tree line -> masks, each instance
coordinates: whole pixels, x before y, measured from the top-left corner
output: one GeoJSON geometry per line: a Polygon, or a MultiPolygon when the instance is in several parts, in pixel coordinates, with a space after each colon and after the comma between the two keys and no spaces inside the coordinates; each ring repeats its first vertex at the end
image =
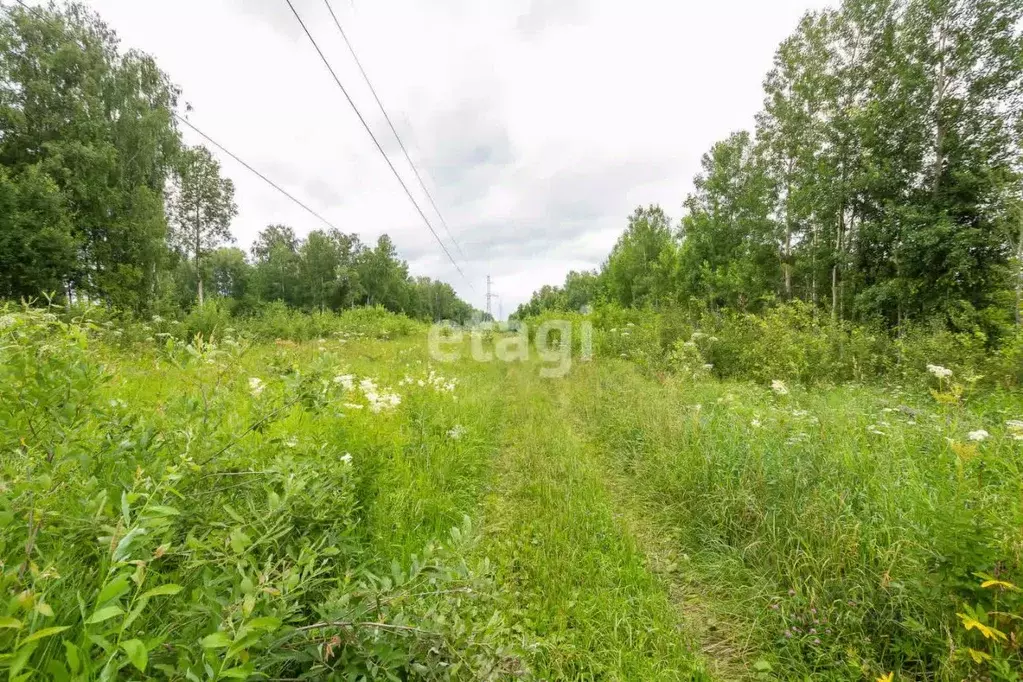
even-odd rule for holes
{"type": "Polygon", "coordinates": [[[83,4],[75,3],[30,11],[15,6],[0,16],[0,298],[36,298],[45,294],[64,300],[101,301],[119,309],[142,313],[201,305],[210,297],[226,298],[238,312],[253,311],[263,302],[281,301],[298,308],[324,311],[374,304],[418,318],[466,320],[476,312],[449,285],[423,277],[413,278],[390,238],[383,235],[374,246],[364,245],[356,234],[316,230],[301,240],[290,227],[273,224],[260,233],[249,255],[233,246],[230,226],[237,213],[234,185],[207,148],[184,146],[175,117],[181,93],[150,56],[135,50],[121,51],[117,35],[83,4]]]}
{"type": "Polygon", "coordinates": [[[753,131],[739,131],[714,145],[704,157],[680,221],[674,222],[657,205],[637,210],[599,273],[571,273],[564,286],[540,290],[518,313],[525,316],[554,305],[576,305],[582,292],[626,306],[697,304],[711,310],[732,309],[756,312],[781,301],[802,300],[837,320],[878,321],[893,328],[908,322],[939,321],[953,328],[990,332],[1020,324],[1023,291],[1023,124],[1023,0],[846,0],[839,8],[808,13],[778,49],[764,84],[764,104],[753,131]]]}

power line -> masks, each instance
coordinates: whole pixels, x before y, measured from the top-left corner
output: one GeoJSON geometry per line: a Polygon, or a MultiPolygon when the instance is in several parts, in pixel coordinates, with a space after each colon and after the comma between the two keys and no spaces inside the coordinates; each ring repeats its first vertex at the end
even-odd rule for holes
{"type": "Polygon", "coordinates": [[[448,225],[419,172],[418,168],[412,160],[397,130],[380,99],[353,47],[341,25],[335,13],[329,0],[323,0],[337,28],[375,100],[388,125],[412,170],[420,186],[440,220],[449,238],[460,254],[464,262],[467,260],[464,252],[452,233],[448,225]]]}
{"type": "MultiPolygon", "coordinates": [[[[340,229],[306,204],[294,196],[272,180],[211,137],[178,113],[174,111],[169,111],[176,119],[187,126],[211,144],[240,164],[283,195],[325,224],[329,227],[340,232],[340,229]]],[[[40,19],[44,18],[39,12],[38,8],[29,5],[23,0],[13,0],[27,11],[40,19]]]]}
{"type": "MultiPolygon", "coordinates": [[[[412,203],[452,264],[474,292],[477,290],[454,260],[410,192],[356,107],[297,12],[291,2],[287,0],[289,6],[354,110],[386,161],[412,203]]],[[[171,111],[172,115],[272,187],[333,229],[338,228],[256,169],[199,129],[193,124],[176,112],[171,111]]],[[[27,11],[39,18],[44,18],[36,7],[30,6],[23,0],[13,0],[27,11]]]]}
{"type": "Polygon", "coordinates": [[[325,218],[288,192],[229,150],[198,128],[184,117],[176,112],[171,112],[175,118],[190,128],[210,143],[239,163],[244,167],[282,194],[330,227],[340,232],[338,228],[325,218]]]}
{"type": "Polygon", "coordinates": [[[366,121],[350,96],[328,60],[292,3],[292,0],[285,0],[300,25],[321,59],[374,143],[380,153],[428,228],[454,267],[475,292],[475,288],[454,259],[396,169],[366,121]]]}

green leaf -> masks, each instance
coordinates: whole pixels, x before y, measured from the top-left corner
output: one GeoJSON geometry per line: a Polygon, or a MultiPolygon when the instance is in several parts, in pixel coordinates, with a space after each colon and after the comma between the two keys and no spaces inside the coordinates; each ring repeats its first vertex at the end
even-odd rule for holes
{"type": "Polygon", "coordinates": [[[152,505],[147,508],[148,513],[160,516],[176,516],[182,514],[179,510],[170,506],[152,505]]]}
{"type": "Polygon", "coordinates": [[[135,606],[122,623],[121,627],[122,631],[127,630],[141,614],[148,605],[148,598],[143,597],[140,598],[135,606]]]}
{"type": "Polygon", "coordinates": [[[147,599],[156,596],[173,596],[179,593],[183,590],[182,586],[171,583],[156,587],[145,592],[141,597],[143,599],[147,599]]]}
{"type": "Polygon", "coordinates": [[[19,629],[23,627],[23,623],[19,620],[8,616],[4,616],[0,618],[0,629],[19,629]]]}
{"type": "Polygon", "coordinates": [[[66,657],[69,668],[73,674],[77,675],[81,667],[81,662],[77,647],[69,641],[65,641],[63,642],[66,652],[66,657]]]}
{"type": "Polygon", "coordinates": [[[200,643],[203,648],[224,648],[230,646],[232,641],[227,632],[219,631],[205,637],[200,640],[200,643]]]}
{"type": "Polygon", "coordinates": [[[244,552],[251,544],[251,539],[243,532],[239,529],[236,529],[231,532],[230,539],[230,543],[232,548],[235,553],[240,554],[244,552]]]}
{"type": "Polygon", "coordinates": [[[246,622],[245,625],[253,630],[265,630],[271,632],[275,631],[280,628],[282,622],[280,619],[272,617],[259,617],[246,622]]]}
{"type": "Polygon", "coordinates": [[[125,525],[129,526],[131,522],[130,519],[130,505],[128,499],[128,490],[122,491],[121,504],[121,511],[123,520],[125,525]]]}
{"type": "Polygon", "coordinates": [[[101,605],[105,603],[119,598],[129,591],[130,587],[128,575],[122,574],[104,586],[97,598],[97,605],[101,605]]]}
{"type": "Polygon", "coordinates": [[[133,529],[121,539],[115,549],[113,556],[113,561],[118,562],[126,558],[132,541],[137,537],[146,533],[146,529],[139,527],[133,529]]]}
{"type": "Polygon", "coordinates": [[[115,617],[124,613],[123,609],[116,605],[112,605],[98,610],[84,623],[88,625],[100,623],[115,617]]]}
{"type": "Polygon", "coordinates": [[[55,635],[70,629],[70,626],[54,626],[36,631],[27,637],[19,644],[19,648],[24,646],[29,643],[33,642],[55,635]]]}
{"type": "Polygon", "coordinates": [[[8,674],[10,680],[14,680],[19,672],[25,667],[29,659],[34,652],[38,644],[33,644],[25,647],[24,642],[19,648],[12,658],[9,664],[8,674]]]}
{"type": "Polygon", "coordinates": [[[245,519],[236,511],[230,506],[224,503],[223,508],[236,522],[244,524],[246,523],[245,519]]]}
{"type": "Polygon", "coordinates": [[[141,641],[137,639],[133,639],[122,643],[121,646],[123,648],[132,664],[141,672],[145,672],[148,661],[148,653],[145,644],[141,641]]]}

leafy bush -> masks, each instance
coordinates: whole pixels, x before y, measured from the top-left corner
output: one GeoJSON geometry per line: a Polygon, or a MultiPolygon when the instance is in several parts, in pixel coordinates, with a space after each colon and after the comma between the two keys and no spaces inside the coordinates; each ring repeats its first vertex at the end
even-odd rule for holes
{"type": "MultiPolygon", "coordinates": [[[[111,337],[106,323],[67,323],[49,311],[0,309],[0,574],[0,665],[14,681],[40,675],[60,679],[166,678],[171,679],[246,679],[253,676],[362,679],[479,679],[524,674],[512,637],[492,597],[491,568],[473,549],[476,533],[468,520],[445,526],[451,531],[408,538],[420,548],[387,556],[368,526],[383,511],[374,511],[377,475],[393,480],[385,470],[398,427],[387,414],[370,414],[356,427],[357,411],[342,414],[340,406],[356,398],[338,381],[338,357],[318,348],[300,365],[289,361],[291,350],[204,340],[122,350],[105,342],[111,337]]],[[[354,322],[392,332],[402,326],[375,312],[354,322]]],[[[196,333],[219,336],[216,306],[196,321],[214,321],[196,333]]],[[[426,413],[453,408],[437,400],[417,407],[426,413]]],[[[446,451],[434,445],[435,459],[446,451]]]]}

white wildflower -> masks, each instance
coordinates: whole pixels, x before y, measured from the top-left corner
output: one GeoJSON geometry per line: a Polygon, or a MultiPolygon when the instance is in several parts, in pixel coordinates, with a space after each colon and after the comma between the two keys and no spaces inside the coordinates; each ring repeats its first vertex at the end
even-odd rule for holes
{"type": "Polygon", "coordinates": [[[457,425],[448,432],[447,436],[453,440],[460,440],[462,436],[466,433],[466,429],[462,425],[457,425]]]}
{"type": "Polygon", "coordinates": [[[162,317],[158,315],[154,315],[151,320],[154,323],[158,324],[164,322],[164,320],[162,317]]]}
{"type": "Polygon", "coordinates": [[[360,410],[364,409],[365,406],[361,405],[362,404],[349,403],[345,403],[344,406],[346,408],[356,410],[360,410]]]}
{"type": "Polygon", "coordinates": [[[286,447],[290,448],[294,448],[298,446],[298,439],[293,437],[288,439],[285,443],[286,447]]]}
{"type": "Polygon", "coordinates": [[[349,466],[352,462],[352,456],[350,453],[346,452],[340,459],[341,462],[349,466]]]}
{"type": "Polygon", "coordinates": [[[249,389],[253,396],[258,397],[264,392],[265,386],[262,380],[255,377],[249,378],[249,389]]]}
{"type": "Polygon", "coordinates": [[[751,422],[751,426],[755,428],[761,428],[762,424],[760,420],[758,419],[753,419],[751,422]]]}
{"type": "Polygon", "coordinates": [[[348,374],[336,376],[333,380],[335,384],[341,385],[345,390],[349,391],[353,390],[354,386],[354,377],[348,374]]]}
{"type": "Polygon", "coordinates": [[[928,364],[927,369],[931,374],[940,379],[945,379],[951,377],[953,373],[952,370],[938,365],[928,364]]]}
{"type": "Polygon", "coordinates": [[[708,363],[703,365],[703,369],[708,372],[712,371],[714,367],[714,365],[710,363],[708,363]]]}
{"type": "Polygon", "coordinates": [[[771,384],[771,389],[775,394],[780,395],[789,395],[789,389],[783,381],[779,380],[773,380],[771,384]]]}
{"type": "Polygon", "coordinates": [[[5,329],[14,326],[16,322],[16,318],[12,314],[7,314],[0,317],[0,329],[5,329]]]}
{"type": "Polygon", "coordinates": [[[978,430],[972,431],[967,434],[967,438],[971,441],[978,442],[985,440],[991,436],[987,431],[983,429],[978,430]]]}

